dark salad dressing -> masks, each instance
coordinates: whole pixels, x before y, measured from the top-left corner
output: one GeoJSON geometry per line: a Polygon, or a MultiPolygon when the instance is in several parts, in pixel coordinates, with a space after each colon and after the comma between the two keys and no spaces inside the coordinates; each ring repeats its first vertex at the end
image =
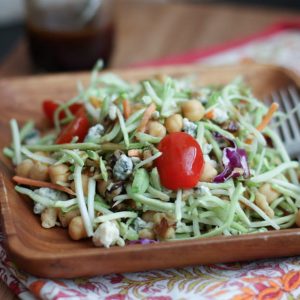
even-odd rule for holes
{"type": "Polygon", "coordinates": [[[33,61],[40,67],[50,71],[65,71],[91,69],[98,59],[102,59],[107,66],[113,47],[114,27],[112,21],[104,20],[101,15],[95,15],[92,20],[83,24],[78,16],[70,9],[69,13],[67,8],[63,12],[53,8],[41,13],[37,16],[29,17],[27,23],[27,32],[29,43],[29,47],[33,61]]]}

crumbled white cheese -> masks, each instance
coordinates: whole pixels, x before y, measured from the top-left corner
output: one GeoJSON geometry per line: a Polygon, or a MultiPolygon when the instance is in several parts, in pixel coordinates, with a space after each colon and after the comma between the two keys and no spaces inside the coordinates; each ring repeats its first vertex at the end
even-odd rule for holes
{"type": "Polygon", "coordinates": [[[88,133],[85,138],[84,141],[85,142],[89,142],[94,140],[95,139],[99,138],[103,135],[104,131],[104,129],[103,125],[99,124],[97,124],[89,129],[88,133]]]}
{"type": "Polygon", "coordinates": [[[117,118],[117,109],[116,105],[112,104],[111,104],[109,108],[108,113],[109,119],[113,121],[114,120],[117,118]]]}
{"type": "Polygon", "coordinates": [[[142,219],[138,217],[138,218],[135,219],[134,224],[134,228],[137,232],[143,229],[147,228],[151,228],[153,227],[153,223],[151,222],[147,222],[142,219]]]}
{"type": "Polygon", "coordinates": [[[34,192],[41,196],[46,197],[50,199],[55,201],[60,200],[67,200],[68,198],[68,196],[64,193],[60,191],[49,188],[43,187],[42,188],[36,189],[35,188],[34,192]]]}
{"type": "MultiPolygon", "coordinates": [[[[36,189],[33,191],[37,194],[41,196],[46,197],[54,201],[63,201],[68,199],[67,195],[65,193],[49,188],[44,187],[42,188],[36,189]]],[[[35,203],[33,210],[34,214],[41,214],[47,207],[39,203],[35,203]]]]}
{"type": "Polygon", "coordinates": [[[227,121],[229,118],[227,111],[223,109],[217,108],[216,107],[213,111],[213,121],[215,121],[217,123],[221,124],[227,121]]]}
{"type": "Polygon", "coordinates": [[[208,196],[212,195],[209,188],[205,186],[201,185],[199,185],[197,186],[195,191],[197,195],[204,196],[208,196]]]}
{"type": "Polygon", "coordinates": [[[197,125],[194,123],[190,121],[186,118],[184,118],[183,121],[183,128],[184,132],[188,133],[189,134],[194,137],[196,136],[197,125]]]}
{"type": "Polygon", "coordinates": [[[122,154],[117,161],[113,169],[113,173],[115,178],[121,180],[125,180],[131,173],[132,175],[133,167],[133,163],[130,157],[129,157],[124,154],[122,154]]]}
{"type": "Polygon", "coordinates": [[[214,147],[210,144],[207,143],[203,145],[202,148],[203,154],[205,154],[205,155],[210,153],[213,148],[214,147]]]}
{"type": "Polygon", "coordinates": [[[41,214],[46,208],[47,207],[39,203],[35,203],[33,210],[34,214],[41,214]]]}
{"type": "Polygon", "coordinates": [[[110,221],[106,221],[98,226],[93,236],[93,241],[94,245],[99,247],[103,246],[107,248],[108,248],[116,243],[120,237],[120,233],[118,228],[115,223],[110,221]]]}

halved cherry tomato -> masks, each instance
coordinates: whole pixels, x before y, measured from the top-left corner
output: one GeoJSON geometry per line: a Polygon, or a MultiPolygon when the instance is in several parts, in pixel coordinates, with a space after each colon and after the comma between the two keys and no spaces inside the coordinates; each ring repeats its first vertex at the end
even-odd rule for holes
{"type": "Polygon", "coordinates": [[[201,148],[196,140],[188,134],[183,132],[174,132],[176,133],[171,133],[163,138],[157,147],[162,154],[155,162],[160,178],[162,185],[167,188],[172,190],[183,189],[187,189],[195,187],[199,180],[202,174],[204,166],[204,160],[201,148]]]}
{"type": "MultiPolygon", "coordinates": [[[[59,105],[59,104],[52,100],[48,99],[43,101],[42,105],[44,113],[48,119],[51,123],[52,125],[54,122],[54,114],[59,105]]],[[[69,108],[72,114],[76,114],[77,111],[83,107],[83,105],[78,103],[72,104],[69,108]]],[[[61,120],[65,118],[66,116],[64,111],[61,111],[59,115],[59,119],[61,120]]]]}
{"type": "Polygon", "coordinates": [[[74,120],[67,125],[66,126],[61,132],[56,141],[57,145],[58,144],[70,143],[75,136],[79,137],[78,138],[78,142],[82,142],[88,132],[89,128],[89,121],[85,112],[84,109],[82,109],[76,113],[76,116],[74,120]]]}

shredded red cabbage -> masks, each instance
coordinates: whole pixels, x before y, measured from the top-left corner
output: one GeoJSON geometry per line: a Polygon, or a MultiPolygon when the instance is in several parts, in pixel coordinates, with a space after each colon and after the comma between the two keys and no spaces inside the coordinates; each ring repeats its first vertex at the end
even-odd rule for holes
{"type": "Polygon", "coordinates": [[[234,147],[228,147],[223,149],[223,154],[222,161],[224,168],[224,170],[218,175],[214,178],[214,182],[217,183],[222,183],[230,179],[231,178],[236,178],[242,176],[246,178],[250,176],[250,172],[248,164],[247,155],[245,150],[240,148],[234,147]]]}
{"type": "Polygon", "coordinates": [[[138,240],[134,240],[129,242],[129,244],[136,244],[147,245],[152,243],[156,243],[156,242],[155,240],[147,239],[140,239],[138,240]]]}

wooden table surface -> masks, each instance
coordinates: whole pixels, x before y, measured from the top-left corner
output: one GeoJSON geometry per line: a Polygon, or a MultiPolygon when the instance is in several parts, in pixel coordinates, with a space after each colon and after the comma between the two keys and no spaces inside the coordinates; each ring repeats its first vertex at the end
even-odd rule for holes
{"type": "MultiPolygon", "coordinates": [[[[297,11],[281,10],[273,10],[259,7],[236,6],[209,4],[205,5],[179,4],[156,4],[150,1],[146,4],[141,1],[124,0],[119,3],[116,12],[117,28],[116,47],[110,67],[124,67],[131,64],[182,53],[191,49],[206,47],[252,34],[275,22],[295,19],[299,16],[297,11]]],[[[28,55],[26,42],[23,38],[0,66],[0,77],[26,75],[34,73],[28,55]]],[[[16,299],[13,295],[0,280],[0,299],[16,299]]]]}

